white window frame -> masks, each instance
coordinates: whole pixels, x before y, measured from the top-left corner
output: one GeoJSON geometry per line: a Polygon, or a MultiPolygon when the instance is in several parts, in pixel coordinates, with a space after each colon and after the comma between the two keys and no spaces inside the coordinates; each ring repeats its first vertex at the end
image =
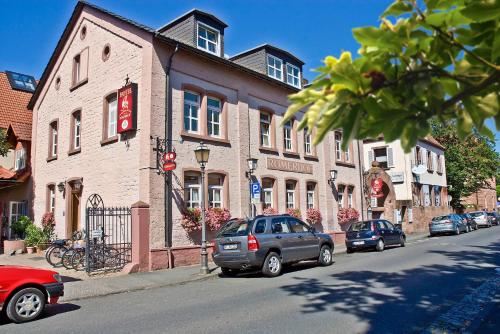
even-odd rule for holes
{"type": "Polygon", "coordinates": [[[55,211],[56,193],[55,190],[56,186],[54,185],[53,185],[49,187],[49,212],[50,212],[54,213],[55,211]]]}
{"type": "Polygon", "coordinates": [[[343,185],[339,185],[338,188],[337,200],[338,204],[338,208],[344,208],[344,204],[343,202],[344,198],[345,186],[343,185]],[[343,189],[342,190],[342,191],[339,190],[343,189]]]}
{"type": "Polygon", "coordinates": [[[344,153],[345,155],[345,160],[346,162],[350,162],[350,158],[351,158],[350,154],[350,150],[349,145],[344,153]]]}
{"type": "Polygon", "coordinates": [[[341,161],[342,159],[342,152],[341,148],[342,138],[342,133],[337,131],[334,135],[335,143],[335,154],[336,160],[341,161]]]}
{"type": "Polygon", "coordinates": [[[74,130],[73,136],[74,134],[73,143],[73,148],[78,150],[81,146],[81,116],[80,112],[77,112],[73,114],[74,127],[73,132],[74,130]]]}
{"type": "MultiPolygon", "coordinates": [[[[8,223],[10,228],[10,225],[14,222],[13,217],[16,217],[16,222],[21,216],[25,215],[27,203],[26,202],[10,201],[9,204],[9,219],[8,223]],[[16,206],[16,214],[13,214],[13,207],[16,206]],[[22,208],[22,210],[19,209],[22,208]]],[[[8,237],[11,238],[11,230],[9,227],[8,237]]]]}
{"type": "Polygon", "coordinates": [[[192,175],[190,176],[198,178],[197,179],[197,183],[189,183],[185,184],[185,191],[189,193],[189,199],[186,198],[185,201],[187,208],[197,208],[195,207],[201,208],[201,177],[192,175]],[[198,196],[198,201],[194,201],[193,198],[193,194],[196,189],[198,196]]]}
{"type": "Polygon", "coordinates": [[[219,180],[220,181],[218,182],[223,184],[212,185],[208,184],[208,206],[210,207],[219,208],[223,208],[224,206],[224,196],[223,198],[224,193],[223,190],[224,176],[223,176],[219,174],[212,174],[212,176],[216,176],[219,180]],[[219,192],[219,199],[218,201],[214,200],[216,196],[214,196],[217,191],[219,192]],[[212,197],[212,200],[210,200],[210,197],[212,197]],[[218,206],[215,205],[218,204],[218,206]]]}
{"type": "Polygon", "coordinates": [[[196,38],[197,36],[196,43],[198,49],[199,49],[218,56],[220,55],[220,31],[206,24],[199,22],[197,24],[197,33],[196,38]],[[216,34],[217,40],[215,44],[216,48],[216,52],[210,51],[210,50],[208,46],[210,42],[211,43],[213,44],[214,42],[209,40],[208,38],[200,36],[200,27],[208,31],[210,31],[216,34]],[[199,41],[197,40],[200,38],[204,40],[205,40],[206,44],[207,47],[205,48],[199,45],[199,41]]]}
{"type": "Polygon", "coordinates": [[[299,68],[299,67],[289,63],[286,63],[286,72],[287,84],[300,89],[301,87],[301,72],[299,68]],[[293,73],[294,68],[298,72],[298,76],[295,76],[293,73]],[[293,82],[294,79],[297,79],[297,84],[296,86],[293,82]],[[292,71],[290,74],[289,69],[293,70],[292,71]],[[291,77],[291,81],[290,83],[289,76],[291,77]]]}
{"type": "Polygon", "coordinates": [[[184,125],[184,129],[183,130],[190,133],[199,133],[200,129],[200,114],[201,96],[199,93],[192,91],[187,90],[183,92],[183,94],[188,93],[195,95],[198,97],[198,102],[196,103],[192,101],[184,99],[183,112],[184,125]],[[187,127],[186,128],[185,115],[185,111],[186,113],[185,107],[187,103],[190,107],[189,111],[187,127]],[[191,129],[192,125],[192,121],[196,119],[197,128],[195,131],[191,129]],[[191,108],[196,108],[196,117],[193,117],[191,108]]]}
{"type": "Polygon", "coordinates": [[[284,148],[285,151],[293,151],[293,142],[292,138],[293,132],[293,123],[291,120],[289,121],[283,125],[284,148]]]}
{"type": "Polygon", "coordinates": [[[24,147],[18,150],[15,150],[15,171],[21,170],[25,168],[26,166],[26,151],[24,147]]]}
{"type": "Polygon", "coordinates": [[[307,209],[314,208],[315,206],[315,185],[311,183],[308,183],[306,186],[306,207],[307,209]],[[312,185],[312,190],[309,189],[309,186],[312,185]]]}
{"type": "Polygon", "coordinates": [[[51,125],[52,146],[51,149],[51,156],[53,156],[53,157],[57,155],[58,145],[57,141],[58,139],[58,124],[57,122],[53,122],[51,125]]]}
{"type": "Polygon", "coordinates": [[[221,137],[221,126],[222,106],[222,102],[220,99],[213,97],[208,96],[207,100],[207,131],[209,136],[214,137],[221,137]],[[208,100],[211,100],[216,101],[219,103],[219,107],[210,106],[208,102],[208,100]],[[213,117],[214,113],[218,113],[218,122],[215,121],[213,117]],[[214,134],[215,125],[216,126],[218,126],[218,134],[214,134]],[[212,118],[210,117],[210,113],[212,113],[212,118]]]}
{"type": "Polygon", "coordinates": [[[270,147],[272,146],[271,141],[271,118],[272,116],[270,114],[261,112],[259,115],[260,129],[260,136],[261,146],[264,147],[270,147]],[[267,130],[265,133],[264,130],[263,123],[267,125],[267,130]],[[263,114],[267,119],[268,120],[263,120],[262,118],[263,114]],[[264,138],[267,138],[267,145],[264,141],[264,138]]]}
{"type": "Polygon", "coordinates": [[[109,138],[113,137],[117,135],[117,115],[118,99],[119,98],[115,97],[110,100],[107,101],[108,105],[107,111],[108,115],[107,114],[108,117],[107,122],[108,120],[107,137],[109,138]]]}
{"type": "Polygon", "coordinates": [[[270,54],[267,54],[267,75],[272,78],[282,81],[283,81],[283,60],[277,57],[270,54]],[[273,69],[275,74],[273,75],[270,74],[270,69],[273,69]],[[280,67],[276,67],[276,62],[280,62],[280,67]],[[281,74],[279,77],[276,74],[277,69],[281,74]],[[273,65],[270,64],[269,59],[273,59],[273,65]]]}
{"type": "Polygon", "coordinates": [[[295,208],[295,196],[296,186],[294,183],[288,182],[285,184],[286,192],[286,208],[288,209],[292,208],[291,209],[295,208]],[[293,185],[293,189],[288,189],[288,187],[286,186],[290,185],[288,184],[293,185]],[[289,196],[291,196],[291,201],[289,200],[289,196]]]}
{"type": "Polygon", "coordinates": [[[347,202],[348,202],[347,205],[348,208],[353,208],[353,191],[354,191],[353,187],[348,187],[347,190],[348,195],[347,202]]]}
{"type": "Polygon", "coordinates": [[[312,135],[309,133],[308,133],[307,129],[304,129],[304,148],[305,154],[310,155],[314,154],[313,153],[312,148],[312,135]]]}

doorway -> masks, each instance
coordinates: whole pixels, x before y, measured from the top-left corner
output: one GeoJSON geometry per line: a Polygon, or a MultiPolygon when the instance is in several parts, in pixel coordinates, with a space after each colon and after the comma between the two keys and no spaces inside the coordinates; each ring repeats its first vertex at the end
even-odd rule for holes
{"type": "Polygon", "coordinates": [[[66,191],[67,203],[66,229],[67,238],[71,238],[74,232],[82,230],[81,217],[81,179],[76,179],[67,183],[66,191]]]}

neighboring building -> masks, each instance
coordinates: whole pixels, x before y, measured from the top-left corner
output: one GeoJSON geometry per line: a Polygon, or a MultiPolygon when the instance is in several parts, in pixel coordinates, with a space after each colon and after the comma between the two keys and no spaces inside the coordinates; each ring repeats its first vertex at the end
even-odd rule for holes
{"type": "Polygon", "coordinates": [[[26,108],[36,86],[36,80],[31,76],[7,71],[0,73],[0,128],[6,132],[8,141],[12,148],[5,157],[0,157],[0,240],[12,237],[9,225],[22,215],[32,216],[32,186],[30,156],[31,152],[31,136],[32,112],[26,108]]]}
{"type": "Polygon", "coordinates": [[[496,179],[494,178],[487,182],[488,186],[481,189],[467,197],[461,199],[461,203],[465,208],[467,212],[478,210],[496,211],[497,207],[496,179]]]}
{"type": "Polygon", "coordinates": [[[280,123],[288,105],[288,95],[297,91],[302,82],[302,61],[288,52],[266,44],[230,58],[224,56],[226,24],[211,14],[198,10],[192,10],[157,30],[139,24],[87,3],[79,2],[44,72],[30,105],[34,115],[33,137],[37,138],[32,158],[35,184],[35,219],[39,220],[44,212],[51,210],[55,213],[57,235],[67,238],[72,232],[83,228],[85,223],[85,202],[92,193],[100,194],[106,206],[128,206],[138,201],[150,204],[150,268],[159,268],[191,262],[190,256],[200,251],[196,244],[200,236],[187,233],[180,223],[186,207],[201,207],[200,192],[203,186],[208,194],[205,206],[228,208],[234,218],[249,215],[249,185],[246,176],[248,158],[258,158],[258,166],[253,176],[262,184],[261,202],[255,210],[260,214],[266,206],[284,213],[287,208],[299,208],[305,218],[307,208],[314,207],[321,211],[323,218],[320,228],[329,231],[341,231],[337,221],[338,206],[353,207],[361,212],[363,206],[358,142],[354,142],[346,153],[340,149],[341,132],[331,132],[317,148],[312,145],[312,136],[297,129],[299,119],[295,119],[281,127],[280,123]],[[121,134],[116,131],[125,125],[116,116],[122,105],[118,103],[117,90],[124,86],[126,78],[137,85],[137,123],[135,129],[121,134]],[[177,157],[171,184],[165,184],[163,176],[156,173],[155,137],[170,138],[177,157]],[[211,150],[205,185],[201,183],[200,168],[195,159],[194,150],[202,140],[211,150]],[[331,168],[339,171],[334,190],[328,184],[331,168]],[[170,192],[170,186],[172,211],[165,210],[165,194],[170,192]]]}
{"type": "MultiPolygon", "coordinates": [[[[444,147],[432,137],[428,136],[424,139],[419,140],[410,153],[405,153],[399,140],[386,144],[382,137],[376,140],[365,140],[363,145],[364,151],[364,169],[368,170],[374,161],[378,162],[379,166],[385,170],[391,179],[395,195],[395,207],[390,210],[399,210],[390,213],[396,223],[403,223],[403,227],[407,232],[426,231],[428,223],[433,216],[449,212],[447,187],[445,166],[444,147]]],[[[372,197],[367,200],[370,205],[374,219],[375,218],[388,213],[384,211],[384,205],[378,202],[376,198],[372,197]]]]}

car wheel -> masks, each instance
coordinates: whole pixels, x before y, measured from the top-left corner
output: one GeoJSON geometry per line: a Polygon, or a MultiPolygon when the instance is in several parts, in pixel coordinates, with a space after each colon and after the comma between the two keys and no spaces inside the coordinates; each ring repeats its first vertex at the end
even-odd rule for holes
{"type": "Polygon", "coordinates": [[[40,316],[44,309],[45,303],[46,298],[43,292],[36,288],[26,288],[19,291],[13,295],[8,304],[6,308],[6,314],[9,319],[16,323],[21,323],[33,320],[40,316]]]}
{"type": "Polygon", "coordinates": [[[460,234],[460,230],[458,226],[457,226],[454,232],[455,235],[459,235],[460,234]]]}
{"type": "Polygon", "coordinates": [[[405,247],[405,237],[403,236],[399,237],[401,238],[400,242],[400,246],[402,247],[405,247]]]}
{"type": "Polygon", "coordinates": [[[347,247],[346,252],[347,253],[349,254],[354,253],[354,249],[353,249],[349,247],[347,247]]]}
{"type": "Polygon", "coordinates": [[[324,266],[328,266],[332,264],[332,252],[331,248],[327,245],[323,245],[320,250],[319,257],[318,261],[320,265],[324,266]]]}
{"type": "Polygon", "coordinates": [[[266,257],[262,269],[263,274],[266,276],[271,277],[275,277],[280,275],[282,268],[281,258],[278,254],[274,252],[270,252],[266,257]]]}
{"type": "Polygon", "coordinates": [[[381,239],[380,238],[377,242],[376,246],[376,250],[379,252],[383,251],[385,247],[384,241],[381,239]]]}
{"type": "Polygon", "coordinates": [[[224,267],[221,267],[221,271],[224,276],[232,277],[236,276],[239,272],[239,270],[237,269],[228,268],[224,267]]]}

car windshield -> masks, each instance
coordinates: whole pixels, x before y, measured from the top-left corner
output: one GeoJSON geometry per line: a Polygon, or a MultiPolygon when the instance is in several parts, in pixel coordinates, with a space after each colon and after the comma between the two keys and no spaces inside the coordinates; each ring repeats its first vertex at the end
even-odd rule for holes
{"type": "Polygon", "coordinates": [[[497,215],[493,212],[490,212],[486,214],[489,216],[495,216],[497,215]]]}
{"type": "Polygon", "coordinates": [[[439,216],[435,217],[431,220],[434,221],[438,221],[445,220],[449,219],[449,216],[439,216]]]}
{"type": "Polygon", "coordinates": [[[482,212],[473,212],[469,214],[473,217],[477,217],[482,216],[485,214],[482,212]]]}
{"type": "Polygon", "coordinates": [[[371,229],[371,222],[369,221],[365,221],[367,222],[358,222],[354,223],[350,226],[349,231],[356,231],[354,232],[361,231],[367,231],[371,229]]]}
{"type": "Polygon", "coordinates": [[[234,219],[229,221],[221,228],[221,229],[217,236],[219,237],[224,236],[222,237],[237,236],[245,236],[248,234],[250,222],[248,220],[238,219],[234,219]]]}

